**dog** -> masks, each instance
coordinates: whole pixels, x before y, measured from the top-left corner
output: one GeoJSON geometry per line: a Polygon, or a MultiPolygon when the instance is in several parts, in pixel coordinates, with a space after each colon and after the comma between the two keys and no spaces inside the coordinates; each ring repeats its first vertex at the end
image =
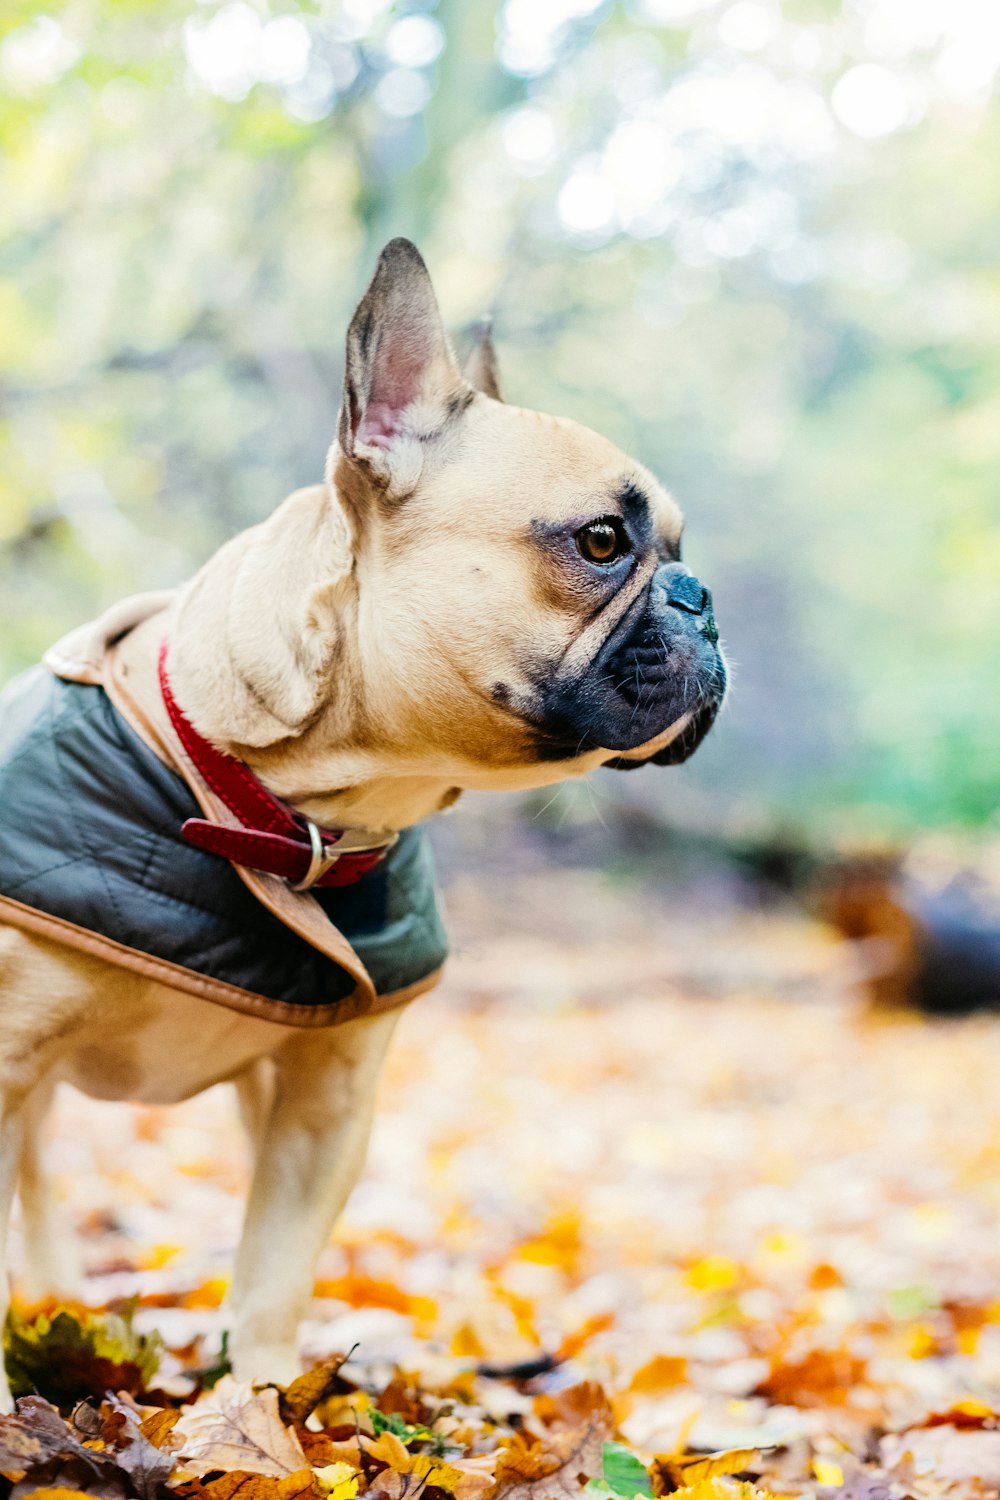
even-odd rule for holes
{"type": "Polygon", "coordinates": [[[25,1296],[72,1295],[78,1283],[71,1240],[57,1228],[38,1149],[39,1128],[56,1082],[67,1081],[96,1098],[175,1103],[225,1079],[233,1082],[256,1155],[253,1180],[229,1298],[230,1356],[238,1379],[287,1383],[300,1371],[295,1342],[317,1259],[364,1162],[377,1080],[401,1004],[434,979],[441,960],[422,853],[406,843],[416,825],[470,789],[533,788],[609,766],[621,769],[686,760],[713,724],[727,687],[710,594],[680,560],[682,512],[648,470],[583,425],[504,403],[488,329],[481,330],[464,371],[456,364],[424,261],[408,240],[387,245],[347,331],[344,393],[323,482],[294,493],[262,524],[232,539],[176,594],[132,602],[105,623],[86,670],[73,675],[68,647],[7,690],[0,722],[0,1227],[20,1191],[26,1249],[25,1296]],[[406,891],[423,904],[413,963],[376,985],[373,964],[393,959],[364,903],[373,889],[400,931],[407,931],[406,891]],[[229,969],[188,954],[189,926],[224,922],[229,969]],[[317,1014],[259,978],[282,941],[281,984],[324,986],[317,1014]],[[169,928],[170,953],[146,952],[114,923],[147,919],[151,931],[169,928]],[[151,796],[148,837],[119,828],[123,804],[151,796]],[[145,850],[140,901],[122,884],[124,848],[145,850]],[[37,789],[53,767],[73,781],[75,803],[52,782],[48,805],[37,789]],[[32,693],[56,693],[59,707],[27,714],[32,693]],[[248,979],[241,940],[257,947],[248,979]],[[113,744],[130,769],[106,765],[113,744]]]}

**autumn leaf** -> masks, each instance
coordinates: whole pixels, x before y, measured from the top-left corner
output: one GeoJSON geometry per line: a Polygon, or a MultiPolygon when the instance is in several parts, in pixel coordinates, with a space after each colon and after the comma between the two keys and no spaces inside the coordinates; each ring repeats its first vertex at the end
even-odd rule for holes
{"type": "Polygon", "coordinates": [[[906,1486],[912,1484],[914,1477],[928,1475],[947,1485],[958,1485],[975,1481],[988,1491],[1000,1490],[1000,1430],[960,1430],[954,1427],[939,1427],[914,1429],[882,1439],[881,1458],[890,1478],[906,1486]]]}
{"type": "Polygon", "coordinates": [[[924,1428],[931,1428],[939,1426],[949,1426],[959,1429],[973,1429],[994,1428],[1000,1425],[1000,1414],[992,1406],[973,1399],[958,1400],[945,1411],[929,1413],[917,1426],[924,1428]]]}
{"type": "Polygon", "coordinates": [[[753,1448],[723,1450],[708,1454],[679,1454],[657,1455],[653,1468],[657,1494],[663,1494],[693,1486],[712,1479],[738,1475],[759,1461],[761,1450],[753,1448]]]}
{"type": "Polygon", "coordinates": [[[173,1455],[154,1446],[143,1434],[135,1412],[117,1397],[109,1394],[99,1414],[101,1419],[100,1438],[109,1449],[113,1449],[116,1463],[129,1477],[139,1500],[160,1500],[175,1466],[175,1459],[173,1455]]]}
{"type": "Polygon", "coordinates": [[[297,1378],[280,1394],[280,1409],[282,1417],[289,1423],[303,1424],[316,1408],[333,1395],[345,1394],[355,1390],[356,1386],[339,1374],[348,1355],[335,1355],[297,1378]]]}
{"type": "Polygon", "coordinates": [[[85,1445],[53,1407],[41,1397],[24,1397],[17,1403],[17,1413],[0,1417],[0,1470],[17,1481],[11,1493],[21,1496],[52,1488],[80,1491],[109,1500],[120,1500],[131,1487],[128,1477],[112,1456],[85,1445]]]}
{"type": "Polygon", "coordinates": [[[747,1482],[736,1481],[716,1476],[700,1480],[673,1493],[672,1500],[777,1500],[777,1497],[771,1497],[768,1491],[759,1488],[747,1482]]]}
{"type": "Polygon", "coordinates": [[[0,1471],[9,1476],[19,1475],[29,1468],[52,1458],[77,1454],[81,1448],[68,1425],[53,1406],[42,1397],[28,1396],[18,1401],[16,1413],[0,1416],[0,1471]]]}
{"type": "Polygon", "coordinates": [[[152,1412],[145,1416],[140,1425],[141,1434],[156,1448],[172,1448],[171,1435],[182,1413],[173,1408],[164,1408],[152,1412]]]}
{"type": "Polygon", "coordinates": [[[302,1469],[281,1478],[243,1470],[236,1470],[218,1475],[208,1480],[194,1479],[176,1487],[172,1492],[182,1500],[319,1500],[326,1494],[312,1469],[302,1469]]]}
{"type": "Polygon", "coordinates": [[[530,1442],[522,1433],[516,1433],[508,1446],[501,1451],[496,1468],[496,1500],[576,1500],[583,1484],[601,1472],[605,1426],[599,1417],[595,1416],[581,1425],[556,1428],[547,1432],[541,1441],[530,1442]]]}
{"type": "Polygon", "coordinates": [[[460,1474],[460,1478],[454,1489],[455,1500],[482,1500],[491,1495],[495,1487],[495,1469],[500,1454],[495,1449],[493,1452],[476,1456],[471,1458],[451,1460],[452,1465],[460,1474]]]}
{"type": "Polygon", "coordinates": [[[582,1424],[592,1425],[608,1438],[612,1436],[614,1429],[614,1417],[607,1393],[598,1382],[589,1381],[565,1388],[557,1393],[541,1395],[534,1401],[533,1412],[547,1427],[578,1427],[582,1424]]]}
{"type": "Polygon", "coordinates": [[[89,1492],[62,1486],[40,1485],[34,1488],[22,1489],[18,1485],[17,1489],[23,1494],[31,1494],[34,1500],[93,1500],[93,1495],[89,1492]]]}
{"type": "Polygon", "coordinates": [[[687,1359],[681,1356],[656,1356],[638,1369],[634,1373],[627,1389],[631,1393],[639,1395],[659,1395],[684,1383],[687,1377],[687,1359]]]}
{"type": "Polygon", "coordinates": [[[174,1436],[182,1441],[178,1457],[185,1467],[201,1476],[216,1469],[245,1471],[253,1474],[285,1477],[307,1467],[304,1453],[294,1432],[281,1423],[278,1405],[278,1391],[271,1386],[256,1392],[250,1382],[238,1382],[231,1376],[226,1376],[194,1406],[186,1408],[174,1429],[174,1436]]]}
{"type": "Polygon", "coordinates": [[[340,1461],[324,1467],[314,1470],[316,1481],[323,1495],[329,1500],[351,1500],[357,1495],[361,1477],[349,1462],[340,1461]]]}
{"type": "Polygon", "coordinates": [[[810,1407],[846,1404],[853,1388],[864,1381],[867,1371],[866,1361],[845,1348],[811,1350],[798,1360],[777,1362],[767,1377],[756,1387],[755,1394],[764,1396],[777,1404],[810,1407]]]}

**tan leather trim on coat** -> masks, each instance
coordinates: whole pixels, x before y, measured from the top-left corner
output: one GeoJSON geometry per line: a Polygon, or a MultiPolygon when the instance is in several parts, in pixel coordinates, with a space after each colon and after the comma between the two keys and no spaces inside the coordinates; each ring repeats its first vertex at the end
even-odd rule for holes
{"type": "Polygon", "coordinates": [[[4,923],[83,952],[89,956],[131,970],[146,979],[258,1018],[301,1028],[316,1028],[342,1023],[362,1014],[371,1014],[399,1007],[434,986],[440,976],[441,970],[402,990],[376,997],[374,1005],[358,999],[357,991],[340,1002],[323,1006],[296,1005],[263,997],[222,980],[215,979],[129,947],[108,937],[0,894],[0,918],[4,923]]]}

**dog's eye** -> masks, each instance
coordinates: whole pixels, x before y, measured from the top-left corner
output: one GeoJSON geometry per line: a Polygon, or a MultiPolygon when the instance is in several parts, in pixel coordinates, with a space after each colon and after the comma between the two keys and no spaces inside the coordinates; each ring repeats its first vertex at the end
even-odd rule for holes
{"type": "Polygon", "coordinates": [[[577,548],[587,562],[601,566],[610,565],[630,550],[629,540],[619,522],[613,519],[603,519],[586,525],[577,532],[575,537],[577,548]]]}

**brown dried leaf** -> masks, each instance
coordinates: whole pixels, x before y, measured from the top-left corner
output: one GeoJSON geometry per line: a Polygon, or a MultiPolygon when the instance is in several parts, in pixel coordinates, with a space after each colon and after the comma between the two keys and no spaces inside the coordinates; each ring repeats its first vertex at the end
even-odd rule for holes
{"type": "Polygon", "coordinates": [[[615,1426],[611,1405],[605,1389],[598,1382],[587,1381],[551,1394],[540,1395],[533,1404],[533,1413],[549,1428],[571,1427],[575,1429],[583,1425],[597,1426],[603,1435],[610,1438],[613,1434],[615,1426]]]}
{"type": "Polygon", "coordinates": [[[186,1409],[176,1424],[173,1434],[182,1441],[179,1457],[184,1466],[200,1476],[217,1469],[241,1471],[281,1478],[308,1467],[296,1434],[281,1422],[278,1406],[278,1392],[273,1386],[257,1391],[249,1382],[238,1382],[231,1376],[226,1376],[193,1406],[186,1409]]]}
{"type": "Polygon", "coordinates": [[[776,1363],[767,1377],[756,1387],[755,1394],[764,1396],[776,1404],[809,1407],[847,1404],[852,1388],[864,1382],[867,1371],[866,1361],[845,1348],[811,1350],[799,1360],[776,1363]]]}
{"type": "Polygon", "coordinates": [[[34,1465],[44,1463],[53,1458],[76,1455],[81,1451],[81,1445],[57,1410],[42,1397],[27,1396],[18,1401],[16,1413],[0,1416],[0,1471],[10,1477],[17,1476],[34,1465]]]}
{"type": "Polygon", "coordinates": [[[322,1493],[312,1469],[306,1468],[280,1478],[239,1470],[229,1472],[207,1481],[198,1478],[174,1489],[173,1493],[185,1500],[318,1500],[322,1493]]]}
{"type": "Polygon", "coordinates": [[[101,1426],[100,1436],[107,1448],[112,1449],[118,1466],[128,1474],[139,1500],[159,1500],[175,1467],[175,1458],[171,1453],[158,1449],[144,1436],[135,1412],[116,1397],[109,1395],[100,1410],[101,1426]]]}
{"type": "Polygon", "coordinates": [[[335,1355],[299,1377],[282,1393],[280,1403],[281,1413],[286,1421],[302,1425],[316,1408],[333,1395],[353,1392],[357,1387],[338,1373],[346,1360],[347,1355],[335,1355]]]}
{"type": "Polygon", "coordinates": [[[595,1417],[583,1425],[553,1429],[540,1441],[530,1444],[519,1432],[499,1455],[496,1470],[495,1500],[577,1500],[583,1483],[601,1473],[603,1451],[606,1429],[601,1418],[595,1417]]]}
{"type": "Polygon", "coordinates": [[[913,1429],[886,1437],[881,1444],[881,1457],[890,1478],[908,1486],[916,1476],[932,1475],[935,1481],[945,1485],[956,1485],[976,1480],[986,1490],[1000,1489],[1000,1430],[959,1430],[954,1427],[939,1426],[931,1428],[913,1429]]]}
{"type": "Polygon", "coordinates": [[[152,1413],[144,1418],[140,1425],[141,1434],[155,1447],[169,1449],[173,1446],[172,1439],[173,1431],[181,1415],[179,1410],[172,1408],[163,1408],[152,1413]]]}

